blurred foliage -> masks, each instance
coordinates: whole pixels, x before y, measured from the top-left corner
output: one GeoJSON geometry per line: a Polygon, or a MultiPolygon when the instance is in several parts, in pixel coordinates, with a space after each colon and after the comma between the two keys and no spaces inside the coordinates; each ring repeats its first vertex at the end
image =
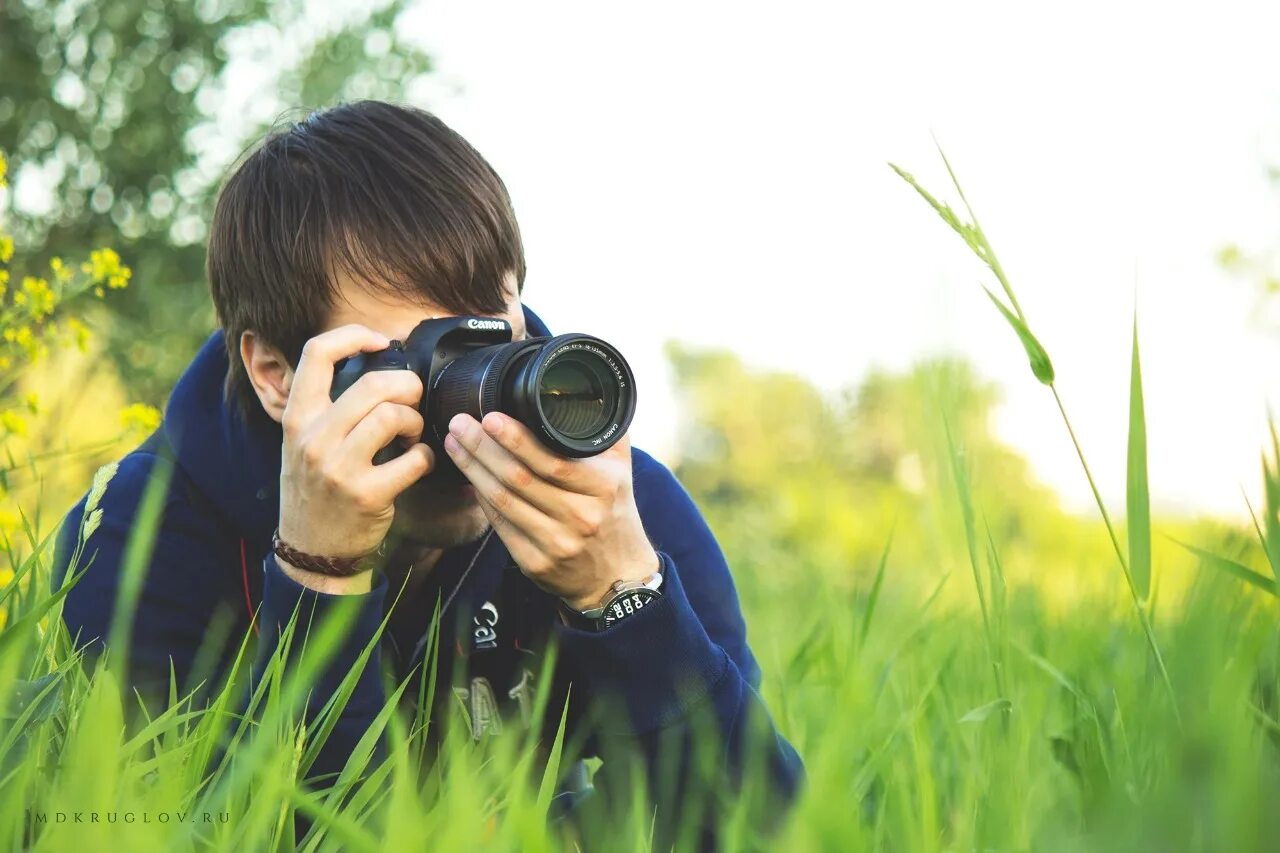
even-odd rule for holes
{"type": "MultiPolygon", "coordinates": [[[[964,534],[943,420],[950,426],[969,474],[980,538],[1000,542],[1000,555],[1011,584],[1036,588],[1052,606],[1065,607],[1087,596],[1116,593],[1113,556],[1102,521],[1066,512],[1051,489],[1036,481],[1027,461],[999,440],[990,426],[998,392],[963,360],[936,357],[899,373],[874,369],[859,386],[826,396],[801,376],[748,368],[731,352],[699,350],[671,342],[666,350],[674,370],[682,419],[676,472],[704,512],[736,568],[752,573],[754,592],[764,599],[792,587],[794,566],[806,567],[800,582],[844,592],[868,584],[892,533],[893,567],[889,584],[927,592],[948,571],[968,572],[964,534]]],[[[1166,597],[1184,589],[1195,562],[1169,539],[1228,543],[1224,549],[1236,557],[1251,548],[1247,532],[1210,520],[1163,518],[1154,544],[1166,597]]],[[[972,596],[958,583],[957,594],[972,596]]]]}
{"type": "Polygon", "coordinates": [[[394,27],[402,2],[326,4],[238,0],[114,0],[110,3],[25,1],[0,3],[0,148],[10,152],[14,201],[27,190],[49,203],[14,207],[10,230],[33,269],[15,269],[16,277],[48,264],[35,259],[73,255],[87,246],[112,244],[130,258],[135,283],[112,306],[117,327],[105,350],[131,397],[159,405],[214,321],[204,274],[204,239],[217,188],[229,163],[289,107],[317,108],[338,100],[365,97],[397,99],[412,81],[431,67],[426,55],[397,38],[394,27]]]}

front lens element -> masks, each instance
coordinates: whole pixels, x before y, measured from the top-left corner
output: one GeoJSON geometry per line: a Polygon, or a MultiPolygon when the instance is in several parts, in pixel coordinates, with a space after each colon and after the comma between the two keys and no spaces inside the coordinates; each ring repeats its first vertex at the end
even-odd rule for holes
{"type": "Polygon", "coordinates": [[[612,373],[600,358],[587,351],[578,351],[561,355],[542,375],[538,390],[541,406],[550,426],[573,439],[589,439],[606,427],[614,413],[617,391],[617,384],[612,373]]]}

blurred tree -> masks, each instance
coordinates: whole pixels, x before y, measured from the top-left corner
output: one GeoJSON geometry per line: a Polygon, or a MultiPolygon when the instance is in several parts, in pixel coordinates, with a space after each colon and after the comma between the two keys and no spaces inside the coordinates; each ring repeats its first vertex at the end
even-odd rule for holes
{"type": "Polygon", "coordinates": [[[27,0],[0,4],[0,149],[7,150],[13,167],[10,228],[25,259],[72,256],[91,246],[114,245],[134,270],[133,284],[111,307],[116,319],[105,348],[132,397],[159,404],[214,320],[204,275],[205,231],[218,185],[229,163],[288,107],[316,108],[343,99],[370,97],[404,100],[404,90],[431,67],[426,55],[398,39],[395,22],[403,7],[399,0],[334,6],[289,0],[114,0],[108,3],[27,0]]]}
{"type": "Polygon", "coordinates": [[[860,385],[829,399],[799,375],[749,370],[735,355],[721,351],[697,351],[672,342],[666,350],[675,372],[681,422],[677,474],[697,500],[736,563],[752,566],[766,582],[787,566],[818,566],[830,578],[850,580],[873,569],[893,528],[895,564],[934,573],[968,565],[944,423],[949,425],[970,476],[982,536],[988,526],[1008,562],[1027,571],[1051,573],[1056,565],[1072,565],[1077,576],[1082,554],[1105,556],[1105,541],[1092,524],[1064,513],[1054,492],[1035,481],[1028,462],[993,435],[990,417],[999,398],[993,385],[978,378],[968,363],[947,357],[925,361],[904,372],[872,371],[860,385]]]}

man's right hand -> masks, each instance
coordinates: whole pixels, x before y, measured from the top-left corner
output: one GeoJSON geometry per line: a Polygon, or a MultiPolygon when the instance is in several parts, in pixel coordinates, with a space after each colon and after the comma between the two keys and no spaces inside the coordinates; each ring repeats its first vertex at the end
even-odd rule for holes
{"type": "MultiPolygon", "coordinates": [[[[301,552],[330,557],[359,557],[377,549],[393,522],[395,497],[431,470],[435,462],[431,449],[419,441],[425,424],[417,409],[423,390],[420,378],[411,370],[374,371],[364,375],[333,402],[330,397],[335,362],[358,353],[384,349],[391,343],[384,335],[355,323],[330,330],[307,340],[293,378],[282,419],[283,437],[279,537],[301,552]],[[372,456],[398,436],[414,443],[406,452],[383,464],[373,465],[372,456]]],[[[371,571],[348,578],[332,577],[299,569],[277,558],[282,570],[300,584],[326,593],[357,594],[371,590],[371,571]]]]}

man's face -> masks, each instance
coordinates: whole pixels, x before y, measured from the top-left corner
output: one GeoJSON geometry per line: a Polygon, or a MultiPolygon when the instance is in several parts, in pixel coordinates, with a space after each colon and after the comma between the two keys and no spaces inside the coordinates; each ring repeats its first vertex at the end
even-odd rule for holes
{"type": "MultiPolygon", "coordinates": [[[[433,485],[429,479],[419,481],[402,493],[395,502],[395,514],[392,533],[431,548],[447,548],[475,540],[485,532],[489,525],[470,485],[433,485]]],[[[339,295],[321,332],[352,323],[364,325],[392,339],[405,340],[416,326],[425,319],[455,316],[432,303],[375,293],[342,273],[337,280],[339,295]]],[[[526,337],[525,321],[514,276],[508,276],[506,287],[508,300],[505,312],[498,316],[512,324],[514,341],[526,337]]]]}

